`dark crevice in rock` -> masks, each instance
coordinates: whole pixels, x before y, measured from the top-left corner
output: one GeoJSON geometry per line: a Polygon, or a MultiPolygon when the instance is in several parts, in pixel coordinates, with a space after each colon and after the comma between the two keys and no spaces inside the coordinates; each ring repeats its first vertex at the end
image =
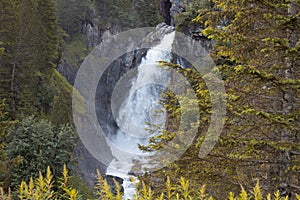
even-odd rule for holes
{"type": "Polygon", "coordinates": [[[172,2],[171,4],[170,0],[161,0],[160,3],[160,13],[162,17],[163,17],[165,22],[167,25],[171,25],[171,20],[172,22],[171,17],[170,10],[172,6],[172,2]]]}
{"type": "Polygon", "coordinates": [[[107,136],[111,135],[116,133],[118,127],[115,121],[111,108],[111,96],[118,81],[122,76],[130,70],[138,66],[141,62],[147,51],[146,49],[139,49],[125,54],[119,58],[114,61],[107,69],[103,74],[99,81],[97,89],[96,98],[96,104],[97,102],[96,109],[97,117],[102,129],[107,136]]]}

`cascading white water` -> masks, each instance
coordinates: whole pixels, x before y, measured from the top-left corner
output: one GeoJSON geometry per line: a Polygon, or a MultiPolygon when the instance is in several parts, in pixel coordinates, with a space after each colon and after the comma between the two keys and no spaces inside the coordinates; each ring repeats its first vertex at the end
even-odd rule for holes
{"type": "Polygon", "coordinates": [[[175,32],[173,32],[166,34],[158,45],[152,48],[147,52],[146,56],[138,67],[138,72],[135,79],[131,81],[131,86],[128,97],[125,100],[119,110],[116,117],[116,121],[120,129],[113,135],[109,139],[108,143],[112,150],[112,153],[115,158],[108,167],[106,174],[122,178],[124,180],[123,184],[124,192],[124,199],[131,199],[135,192],[135,185],[130,180],[130,175],[128,175],[132,168],[135,160],[143,159],[143,155],[148,154],[141,152],[138,148],[138,144],[146,145],[147,141],[150,136],[148,131],[144,130],[147,128],[146,122],[153,124],[161,123],[164,124],[166,114],[163,112],[157,113],[156,110],[163,110],[161,106],[158,102],[161,93],[164,88],[163,85],[167,85],[169,78],[169,74],[164,70],[157,66],[157,61],[170,61],[172,45],[175,37],[175,32]],[[127,151],[127,155],[123,153],[127,151]]]}

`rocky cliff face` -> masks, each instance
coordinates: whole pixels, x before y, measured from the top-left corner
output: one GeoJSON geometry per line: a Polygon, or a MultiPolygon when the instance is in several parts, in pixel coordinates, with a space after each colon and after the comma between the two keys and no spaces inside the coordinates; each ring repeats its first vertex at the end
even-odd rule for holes
{"type": "MultiPolygon", "coordinates": [[[[120,23],[106,23],[102,21],[107,21],[106,16],[109,12],[105,11],[105,7],[102,7],[100,11],[96,9],[100,9],[93,5],[88,12],[88,18],[82,20],[81,34],[86,38],[86,49],[91,50],[103,41],[106,36],[116,34],[124,30],[124,27],[121,26],[120,23]]],[[[175,20],[176,16],[185,11],[188,4],[191,0],[159,0],[159,11],[164,20],[167,25],[175,26],[177,25],[175,20]]],[[[79,66],[75,66],[69,63],[63,58],[61,63],[57,68],[60,73],[72,84],[73,84],[76,77],[76,74],[79,66]]],[[[190,25],[184,30],[185,34],[199,36],[199,32],[203,29],[198,25],[196,26],[190,25]]]]}
{"type": "MultiPolygon", "coordinates": [[[[117,25],[102,24],[103,14],[97,14],[94,7],[90,7],[88,18],[82,19],[82,27],[77,29],[81,30],[79,34],[83,36],[82,38],[85,44],[84,48],[90,51],[102,42],[106,42],[111,36],[121,31],[121,27],[117,25]]],[[[99,116],[99,120],[102,120],[102,124],[108,123],[110,127],[114,127],[113,121],[109,119],[112,117],[109,113],[109,108],[104,105],[108,105],[109,97],[107,96],[111,91],[111,85],[128,69],[133,66],[133,54],[131,55],[127,55],[127,61],[124,57],[115,61],[110,71],[107,71],[110,75],[99,84],[99,96],[103,95],[103,101],[99,107],[97,107],[98,111],[97,113],[105,113],[99,116]]],[[[73,167],[74,172],[82,177],[89,187],[93,187],[97,178],[97,170],[99,170],[101,174],[105,175],[107,166],[97,160],[86,148],[78,138],[74,153],[78,163],[73,167]]],[[[67,62],[69,61],[63,57],[60,64],[58,65],[57,70],[73,85],[76,78],[77,72],[81,64],[75,65],[67,62]]],[[[108,157],[112,158],[110,150],[106,145],[104,154],[108,157]]],[[[106,177],[113,187],[113,177],[106,177]]],[[[121,185],[122,180],[119,178],[115,178],[121,185]]],[[[82,121],[83,125],[85,120],[83,117],[82,121]]],[[[67,44],[73,41],[66,41],[67,44]]],[[[72,48],[70,51],[74,51],[72,48]]]]}
{"type": "MultiPolygon", "coordinates": [[[[146,52],[146,49],[140,49],[140,50],[127,53],[114,61],[105,72],[98,85],[96,97],[97,105],[96,109],[98,119],[103,129],[107,132],[114,132],[117,128],[112,113],[110,105],[110,97],[113,91],[115,85],[122,75],[139,64],[146,52]]],[[[103,24],[102,20],[103,16],[99,15],[94,8],[90,10],[90,18],[84,21],[82,27],[82,34],[86,39],[86,48],[91,50],[99,44],[101,43],[105,44],[112,36],[122,31],[123,27],[117,24],[103,24]]],[[[166,31],[173,28],[166,25],[176,26],[175,16],[185,11],[185,6],[191,1],[187,0],[160,0],[159,9],[160,7],[160,12],[166,23],[157,26],[157,32],[153,37],[151,42],[155,45],[155,40],[159,41],[158,38],[162,38],[166,31]]],[[[78,143],[75,149],[75,153],[78,158],[78,165],[76,171],[81,174],[91,187],[96,179],[96,171],[98,168],[103,175],[106,170],[106,166],[101,163],[91,155],[81,142],[78,143]]],[[[73,66],[63,60],[61,64],[58,66],[58,70],[64,75],[71,84],[73,84],[76,77],[78,66],[73,66]]],[[[187,34],[192,36],[197,40],[201,40],[201,43],[206,46],[206,50],[210,48],[211,44],[206,38],[199,37],[199,33],[203,29],[199,26],[190,25],[186,27],[187,34]]],[[[107,151],[108,157],[112,157],[111,152],[107,146],[107,151]]],[[[123,180],[119,180],[121,184],[123,180]]],[[[115,48],[119,48],[117,45],[115,48]]]]}
{"type": "MultiPolygon", "coordinates": [[[[155,31],[147,37],[146,36],[150,33],[146,31],[144,35],[134,36],[134,35],[126,37],[124,43],[120,42],[117,43],[113,42],[113,49],[107,48],[111,46],[111,42],[114,38],[111,32],[104,33],[101,44],[92,52],[93,57],[97,56],[98,49],[107,49],[105,52],[109,54],[120,49],[128,49],[129,47],[129,52],[114,60],[107,68],[99,80],[95,98],[97,119],[103,131],[107,137],[116,133],[118,128],[111,110],[111,97],[117,83],[122,76],[130,70],[138,66],[148,49],[143,48],[139,48],[141,44],[136,44],[136,41],[143,41],[143,46],[151,47],[161,40],[165,34],[173,30],[173,27],[168,26],[163,23],[157,26],[155,31]],[[130,49],[135,49],[131,52],[130,49]],[[135,37],[141,38],[139,40],[135,37]]],[[[106,166],[101,163],[90,154],[82,143],[79,142],[75,150],[75,152],[78,157],[78,173],[82,174],[87,181],[89,185],[92,185],[96,177],[96,169],[99,169],[102,174],[105,174],[106,166]]],[[[101,145],[104,152],[100,152],[106,157],[108,161],[113,159],[111,151],[104,139],[97,145],[101,145]]],[[[85,120],[89,120],[89,118],[83,117],[78,120],[84,130],[89,129],[88,134],[93,132],[92,127],[86,127],[85,120]]]]}
{"type": "MultiPolygon", "coordinates": [[[[83,28],[83,33],[84,35],[87,39],[87,44],[88,48],[93,48],[99,44],[107,34],[116,34],[124,30],[124,27],[118,23],[109,23],[104,25],[102,21],[103,17],[101,13],[97,13],[94,7],[94,9],[90,11],[92,12],[91,17],[88,21],[84,23],[83,28]]],[[[167,25],[173,26],[175,27],[176,25],[175,16],[185,11],[187,6],[191,1],[192,0],[159,0],[159,12],[162,17],[163,17],[164,21],[167,25]]]]}
{"type": "Polygon", "coordinates": [[[191,22],[192,19],[197,16],[197,13],[190,13],[192,12],[187,10],[187,8],[194,2],[191,0],[160,0],[159,9],[160,7],[160,13],[163,17],[165,21],[166,24],[176,27],[177,31],[183,32],[185,35],[189,35],[190,36],[195,40],[200,42],[202,46],[206,49],[211,49],[212,47],[212,42],[202,35],[201,32],[204,28],[204,26],[200,24],[196,24],[191,22]]]}
{"type": "MultiPolygon", "coordinates": [[[[141,63],[142,59],[146,54],[148,49],[140,48],[140,49],[129,52],[120,57],[113,61],[104,73],[100,80],[98,85],[96,97],[97,105],[96,110],[98,119],[103,128],[108,132],[112,133],[116,132],[117,126],[115,123],[111,109],[111,96],[114,90],[115,86],[121,77],[130,70],[136,67],[141,63]]],[[[162,39],[164,35],[172,31],[173,31],[173,27],[169,26],[164,23],[160,23],[162,24],[157,25],[153,32],[150,36],[146,37],[142,44],[137,45],[147,46],[149,47],[154,45],[162,39]]],[[[106,35],[103,39],[103,43],[106,43],[108,39],[112,35],[106,35]]],[[[128,46],[135,46],[135,38],[126,38],[132,41],[132,45],[128,46]]],[[[123,44],[118,44],[114,47],[117,49],[121,49],[123,44]]]]}
{"type": "Polygon", "coordinates": [[[170,0],[170,1],[172,5],[170,9],[171,23],[172,26],[176,26],[175,17],[177,15],[183,12],[184,10],[185,12],[186,4],[187,6],[190,2],[190,0],[170,0]]]}
{"type": "Polygon", "coordinates": [[[163,17],[166,24],[171,25],[172,18],[171,17],[170,11],[172,6],[172,2],[171,4],[170,0],[160,0],[159,4],[159,8],[161,16],[163,17]]]}
{"type": "Polygon", "coordinates": [[[190,0],[160,0],[160,13],[164,19],[166,24],[173,26],[176,26],[175,19],[176,15],[177,15],[185,11],[186,10],[186,6],[190,3],[190,0]]]}

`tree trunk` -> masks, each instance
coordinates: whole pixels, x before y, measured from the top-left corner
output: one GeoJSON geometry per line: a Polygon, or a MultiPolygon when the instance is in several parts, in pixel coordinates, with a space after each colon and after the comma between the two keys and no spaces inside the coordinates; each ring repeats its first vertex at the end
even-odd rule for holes
{"type": "MultiPolygon", "coordinates": [[[[280,175],[280,187],[281,195],[285,196],[287,195],[291,195],[290,187],[291,185],[291,178],[289,174],[287,174],[288,170],[292,163],[291,154],[290,150],[286,150],[281,153],[280,175]]],[[[294,107],[293,103],[296,90],[292,86],[288,86],[284,93],[283,106],[283,113],[288,114],[293,113],[294,107]]],[[[286,67],[284,73],[285,79],[295,79],[295,69],[296,65],[294,56],[288,55],[286,61],[286,67]]],[[[289,28],[287,30],[287,37],[289,40],[289,48],[294,48],[298,40],[298,35],[295,30],[297,29],[289,28]]],[[[293,142],[293,136],[290,130],[284,128],[281,133],[281,138],[282,142],[293,142]]],[[[288,12],[288,16],[291,17],[296,15],[298,11],[297,4],[292,0],[289,5],[288,12]]]]}
{"type": "Polygon", "coordinates": [[[15,90],[15,75],[17,62],[15,57],[15,60],[12,67],[11,80],[10,86],[11,94],[11,99],[12,115],[16,114],[15,113],[16,108],[15,101],[15,96],[16,98],[15,90]]]}

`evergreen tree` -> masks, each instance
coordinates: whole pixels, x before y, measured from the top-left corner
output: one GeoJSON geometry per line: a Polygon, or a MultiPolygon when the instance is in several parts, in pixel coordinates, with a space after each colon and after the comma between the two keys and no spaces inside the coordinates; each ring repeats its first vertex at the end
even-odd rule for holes
{"type": "MultiPolygon", "coordinates": [[[[60,30],[57,24],[57,19],[55,15],[55,5],[53,1],[45,1],[30,0],[26,1],[2,1],[0,5],[2,10],[1,15],[0,40],[3,44],[4,52],[1,56],[0,62],[1,64],[0,74],[1,78],[1,90],[0,92],[1,98],[6,98],[10,108],[10,115],[15,119],[20,113],[29,114],[36,113],[44,108],[40,106],[40,99],[36,98],[35,94],[39,92],[38,86],[45,84],[47,75],[50,69],[57,65],[60,58],[59,40],[60,36],[60,30]]],[[[53,100],[49,100],[48,105],[53,100]]]]}
{"type": "Polygon", "coordinates": [[[53,170],[53,174],[59,174],[64,164],[70,164],[74,141],[72,134],[72,129],[67,125],[62,125],[59,127],[55,127],[49,122],[45,120],[38,120],[33,117],[26,117],[13,129],[9,129],[8,138],[12,139],[8,143],[6,151],[10,159],[21,157],[22,161],[20,165],[10,168],[12,185],[14,186],[24,180],[28,181],[30,177],[36,177],[36,172],[45,170],[49,165],[53,170]]]}
{"type": "Polygon", "coordinates": [[[137,13],[139,22],[138,25],[138,27],[151,27],[155,26],[163,21],[162,17],[159,14],[159,1],[143,0],[137,0],[133,2],[135,3],[134,7],[137,13]]]}
{"type": "Polygon", "coordinates": [[[7,189],[9,186],[10,181],[9,180],[9,167],[12,166],[17,166],[17,165],[20,160],[20,158],[18,157],[14,159],[9,160],[7,155],[5,151],[5,147],[7,143],[6,139],[7,137],[7,132],[9,128],[13,126],[16,122],[11,120],[8,115],[7,108],[4,98],[0,103],[0,187],[7,189]]]}
{"type": "Polygon", "coordinates": [[[163,21],[163,20],[159,15],[159,1],[143,0],[114,0],[104,1],[98,0],[94,2],[97,10],[97,14],[101,15],[101,21],[104,25],[101,27],[106,27],[112,25],[120,25],[124,29],[141,27],[145,27],[154,26],[163,21]]]}
{"type": "MultiPolygon", "coordinates": [[[[227,190],[237,191],[240,184],[248,186],[259,180],[269,193],[279,188],[282,195],[288,195],[292,192],[299,193],[300,184],[299,175],[300,160],[299,129],[299,98],[300,94],[299,47],[300,26],[299,15],[299,1],[259,1],[215,0],[215,8],[207,8],[199,11],[199,16],[192,22],[204,24],[207,28],[201,32],[214,42],[214,50],[211,54],[219,65],[214,69],[222,74],[227,91],[228,111],[226,123],[218,143],[210,154],[202,159],[198,158],[198,152],[208,125],[210,121],[204,111],[210,111],[209,92],[199,80],[195,92],[202,98],[199,102],[202,117],[197,140],[179,160],[161,170],[152,173],[145,178],[156,183],[151,186],[159,190],[159,182],[163,182],[162,175],[170,176],[171,181],[180,176],[187,177],[191,182],[191,186],[202,184],[210,185],[209,191],[215,196],[227,190]],[[207,103],[202,99],[207,99],[207,103]]],[[[157,143],[170,140],[171,133],[166,132],[151,140],[150,150],[157,148],[157,143]]],[[[176,107],[169,102],[165,102],[165,107],[176,111],[176,107]]],[[[191,73],[189,76],[196,77],[191,73]]],[[[187,73],[183,68],[183,73],[187,73]]]]}
{"type": "Polygon", "coordinates": [[[57,8],[58,23],[63,29],[69,37],[67,40],[73,39],[73,37],[82,33],[82,30],[83,24],[89,22],[88,20],[91,18],[89,12],[92,12],[89,7],[90,1],[86,0],[56,0],[57,2],[56,6],[57,8]]]}
{"type": "Polygon", "coordinates": [[[39,16],[41,24],[39,35],[42,36],[38,39],[40,51],[38,53],[40,68],[40,70],[52,68],[56,67],[60,60],[60,36],[61,31],[58,25],[58,20],[56,14],[56,5],[54,0],[45,1],[41,0],[37,0],[37,9],[39,16]]]}
{"type": "Polygon", "coordinates": [[[12,110],[15,109],[14,88],[14,76],[15,76],[13,68],[11,64],[13,59],[12,50],[16,44],[15,39],[15,35],[10,33],[17,33],[17,25],[16,21],[17,17],[17,6],[15,2],[11,1],[1,1],[0,4],[1,13],[0,22],[0,33],[1,49],[2,53],[0,55],[0,80],[1,86],[0,90],[1,99],[7,98],[11,104],[13,108],[12,110]]]}
{"type": "Polygon", "coordinates": [[[221,62],[217,69],[226,77],[226,83],[229,99],[229,114],[227,124],[223,133],[233,145],[225,157],[237,161],[233,172],[242,174],[241,180],[260,179],[267,189],[276,188],[281,189],[282,194],[286,195],[293,191],[299,192],[299,172],[300,162],[299,155],[300,151],[299,138],[299,88],[300,84],[299,57],[300,20],[299,15],[300,8],[299,1],[266,1],[256,2],[228,0],[224,1],[215,1],[217,8],[212,11],[203,11],[196,20],[204,23],[208,27],[202,32],[216,42],[215,49],[215,58],[221,62]]]}

